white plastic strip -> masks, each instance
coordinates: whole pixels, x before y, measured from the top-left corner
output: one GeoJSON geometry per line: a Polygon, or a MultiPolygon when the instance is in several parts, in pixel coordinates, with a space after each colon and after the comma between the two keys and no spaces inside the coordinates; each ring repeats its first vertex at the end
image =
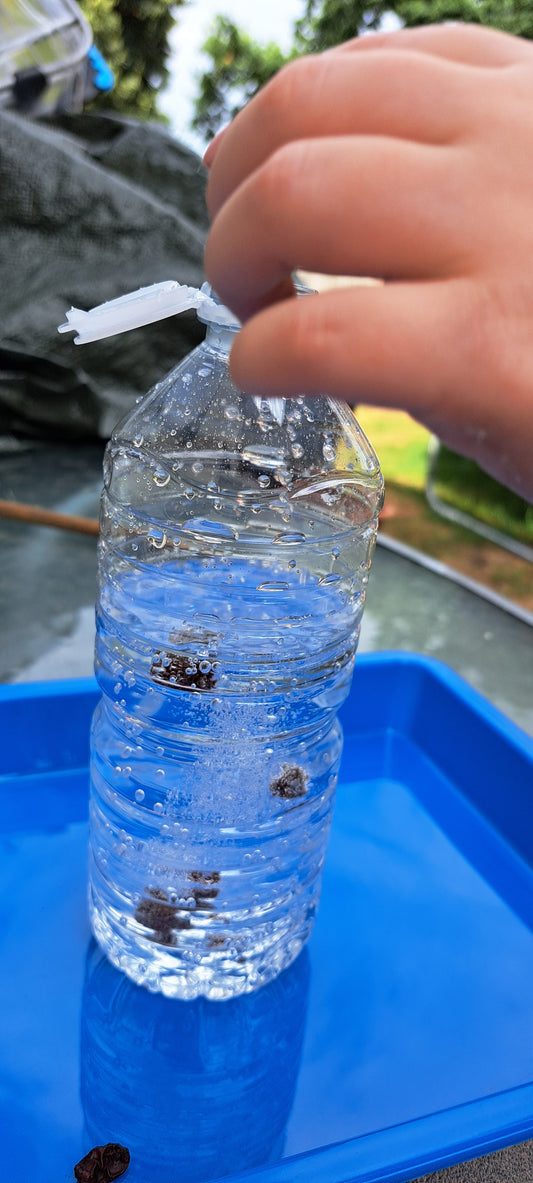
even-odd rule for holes
{"type": "Polygon", "coordinates": [[[89,311],[73,308],[66,313],[67,321],[57,329],[61,334],[73,330],[77,333],[74,344],[83,344],[113,336],[166,318],[194,308],[208,315],[210,322],[226,327],[237,323],[234,315],[225,307],[211,297],[209,285],[204,284],[201,290],[170,280],[145,287],[97,306],[89,311]]]}

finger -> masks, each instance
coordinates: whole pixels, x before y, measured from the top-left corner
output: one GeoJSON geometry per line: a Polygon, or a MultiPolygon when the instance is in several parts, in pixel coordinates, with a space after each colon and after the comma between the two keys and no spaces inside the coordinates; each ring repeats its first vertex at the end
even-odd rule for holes
{"type": "Polygon", "coordinates": [[[239,389],[265,396],[325,394],[353,403],[360,401],[408,411],[449,446],[466,455],[474,457],[485,469],[524,496],[533,496],[530,461],[533,438],[529,382],[502,404],[500,376],[494,381],[490,366],[483,372],[483,355],[471,346],[480,312],[470,289],[460,281],[448,283],[392,285],[336,290],[273,305],[250,320],[238,334],[229,360],[233,379],[239,389]]]}
{"type": "Polygon", "coordinates": [[[512,65],[531,57],[532,47],[524,40],[512,35],[478,25],[458,22],[444,23],[382,33],[370,33],[365,36],[359,36],[328,51],[328,55],[358,52],[362,54],[378,51],[412,50],[458,63],[490,68],[512,65]]]}
{"type": "Polygon", "coordinates": [[[224,127],[216,134],[209,144],[204,154],[202,162],[207,169],[211,168],[212,164],[228,128],[224,127]]]}
{"type": "Polygon", "coordinates": [[[304,297],[275,304],[251,319],[238,334],[230,358],[232,377],[239,389],[268,396],[295,394],[326,394],[351,401],[362,400],[408,409],[423,419],[442,411],[442,392],[454,383],[453,360],[457,351],[450,349],[451,325],[455,324],[451,285],[436,283],[336,289],[317,296],[304,297]]]}
{"type": "Polygon", "coordinates": [[[271,293],[296,269],[333,274],[374,276],[380,278],[431,278],[445,275],[465,264],[463,243],[475,244],[475,228],[468,225],[468,210],[464,210],[450,152],[459,150],[427,147],[396,140],[367,137],[347,137],[335,139],[309,140],[283,147],[249,178],[223,207],[210,232],[205,253],[205,271],[214,289],[242,320],[271,300],[271,293]]]}
{"type": "MultiPolygon", "coordinates": [[[[360,55],[346,54],[337,58],[326,55],[303,58],[278,74],[235,119],[234,123],[225,129],[223,142],[216,140],[216,167],[212,169],[207,192],[208,207],[213,217],[233,190],[270,155],[285,143],[310,137],[359,134],[392,136],[423,143],[444,144],[460,135],[471,112],[471,99],[479,101],[477,78],[470,80],[463,67],[411,51],[401,52],[391,50],[360,55]]],[[[211,154],[207,166],[215,162],[211,154]]]]}

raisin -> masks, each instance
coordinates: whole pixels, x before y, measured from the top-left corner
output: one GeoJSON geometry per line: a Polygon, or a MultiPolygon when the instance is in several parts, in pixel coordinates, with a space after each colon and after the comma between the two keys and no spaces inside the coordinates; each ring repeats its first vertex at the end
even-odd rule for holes
{"type": "Polygon", "coordinates": [[[111,1183],[126,1171],[130,1162],[130,1154],[128,1149],[120,1144],[110,1143],[95,1147],[74,1166],[74,1174],[78,1183],[111,1183]]]}
{"type": "Polygon", "coordinates": [[[269,787],[270,792],[275,796],[288,800],[303,796],[307,792],[308,774],[299,766],[295,765],[283,764],[279,775],[271,780],[269,787]]]}
{"type": "Polygon", "coordinates": [[[180,915],[173,900],[169,900],[168,894],[164,890],[157,888],[146,888],[147,895],[140,901],[135,913],[135,919],[145,927],[153,930],[153,940],[158,943],[169,946],[175,946],[175,932],[190,928],[190,920],[188,916],[180,915]]]}
{"type": "Polygon", "coordinates": [[[221,934],[212,933],[214,934],[208,934],[206,938],[206,943],[208,947],[213,948],[223,947],[226,943],[226,937],[221,934]]]}
{"type": "Polygon", "coordinates": [[[215,871],[209,873],[205,873],[199,870],[193,870],[188,873],[187,878],[193,882],[209,886],[220,882],[220,874],[215,871]]]}
{"type": "Polygon", "coordinates": [[[153,681],[178,689],[193,690],[212,690],[216,685],[216,676],[212,669],[204,673],[199,669],[198,658],[191,656],[169,652],[155,651],[151,662],[150,675],[153,681]]]}

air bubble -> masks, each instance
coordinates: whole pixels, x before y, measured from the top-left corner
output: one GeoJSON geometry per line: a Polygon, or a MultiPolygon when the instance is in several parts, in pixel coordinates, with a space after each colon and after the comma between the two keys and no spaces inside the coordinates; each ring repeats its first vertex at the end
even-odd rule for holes
{"type": "Polygon", "coordinates": [[[238,407],[231,405],[225,408],[224,414],[227,419],[231,421],[239,420],[241,416],[238,407]]]}
{"type": "Polygon", "coordinates": [[[158,815],[162,815],[163,813],[163,806],[161,802],[156,802],[154,805],[154,813],[158,815]]]}
{"type": "Polygon", "coordinates": [[[193,463],[192,468],[192,472],[196,474],[199,474],[203,469],[203,464],[199,461],[197,461],[193,463]]]}
{"type": "Polygon", "coordinates": [[[135,447],[141,447],[144,441],[143,433],[137,433],[133,438],[133,443],[135,447]]]}
{"type": "Polygon", "coordinates": [[[302,458],[304,450],[301,444],[297,443],[293,443],[291,447],[291,452],[294,458],[297,459],[302,458]]]}
{"type": "Polygon", "coordinates": [[[270,484],[270,476],[267,474],[260,474],[257,479],[258,483],[261,488],[267,488],[270,484]]]}
{"type": "Polygon", "coordinates": [[[157,468],[154,473],[153,478],[154,482],[158,487],[163,488],[169,483],[170,479],[170,475],[165,469],[161,468],[157,468]]]}
{"type": "Polygon", "coordinates": [[[148,534],[148,539],[154,548],[159,549],[163,549],[167,541],[166,537],[166,533],[162,530],[155,528],[151,528],[148,534]]]}
{"type": "Polygon", "coordinates": [[[278,534],[274,538],[272,542],[283,545],[298,545],[306,542],[305,535],[295,532],[286,532],[278,534]]]}
{"type": "Polygon", "coordinates": [[[162,745],[158,745],[156,748],[156,753],[158,757],[163,757],[164,755],[164,749],[162,745]]]}
{"type": "Polygon", "coordinates": [[[159,778],[163,778],[165,774],[163,769],[159,768],[155,770],[155,776],[159,778]]]}
{"type": "Polygon", "coordinates": [[[135,791],[135,792],[134,796],[136,801],[140,804],[145,798],[145,791],[140,788],[135,791]]]}

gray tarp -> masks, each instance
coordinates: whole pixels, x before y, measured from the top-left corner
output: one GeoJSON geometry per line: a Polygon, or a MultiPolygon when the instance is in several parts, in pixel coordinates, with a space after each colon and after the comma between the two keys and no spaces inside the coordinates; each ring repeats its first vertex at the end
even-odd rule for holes
{"type": "Polygon", "coordinates": [[[205,173],[198,157],[174,140],[164,129],[113,115],[87,114],[58,117],[44,123],[1,110],[0,125],[0,435],[7,433],[44,438],[106,437],[124,411],[203,337],[204,331],[193,311],[108,340],[78,347],[56,331],[71,304],[86,309],[137,287],[170,278],[198,286],[202,281],[202,259],[207,223],[204,199],[205,173]]]}

